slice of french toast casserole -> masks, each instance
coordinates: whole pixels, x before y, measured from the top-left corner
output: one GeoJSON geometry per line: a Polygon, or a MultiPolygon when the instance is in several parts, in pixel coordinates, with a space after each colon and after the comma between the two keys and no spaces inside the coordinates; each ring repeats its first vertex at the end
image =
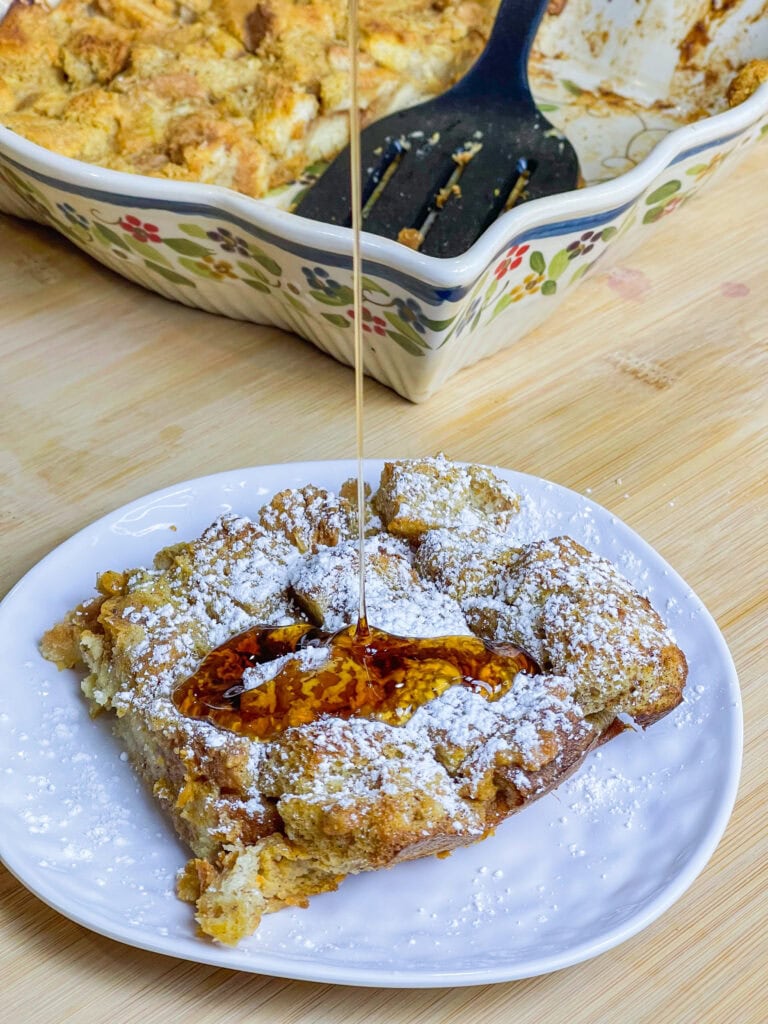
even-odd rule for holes
{"type": "Polygon", "coordinates": [[[519,497],[487,467],[457,465],[439,457],[385,464],[378,488],[368,498],[365,550],[367,622],[386,653],[387,637],[450,638],[423,649],[421,662],[407,662],[388,698],[313,704],[316,686],[331,678],[328,637],[353,631],[358,607],[359,553],[355,481],[344,484],[337,493],[311,485],[278,493],[251,518],[225,513],[196,539],[161,550],[152,568],[103,572],[93,595],[42,637],[42,653],[60,667],[85,669],[82,688],[92,712],[112,715],[115,734],[194,855],[179,876],[178,895],[194,903],[202,932],[230,945],[255,930],[263,914],[336,888],[343,877],[482,840],[506,817],[561,783],[594,747],[634,722],[645,728],[681,703],[687,663],[658,614],[610,562],[565,536],[515,541],[519,497]],[[270,661],[251,658],[239,684],[209,715],[189,715],[178,695],[208,657],[257,625],[300,634],[303,642],[270,661]],[[497,679],[465,666],[457,676],[452,652],[478,649],[494,657],[522,649],[497,679]],[[236,712],[248,697],[260,702],[271,728],[250,734],[236,712]]]}

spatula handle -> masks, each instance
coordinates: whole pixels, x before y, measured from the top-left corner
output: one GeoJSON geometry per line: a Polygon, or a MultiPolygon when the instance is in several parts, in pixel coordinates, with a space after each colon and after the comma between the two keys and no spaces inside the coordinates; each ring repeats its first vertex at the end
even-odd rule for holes
{"type": "Polygon", "coordinates": [[[520,102],[532,106],[527,67],[531,47],[548,4],[548,0],[501,0],[491,34],[483,52],[465,77],[455,86],[453,91],[479,102],[488,101],[520,102]]]}

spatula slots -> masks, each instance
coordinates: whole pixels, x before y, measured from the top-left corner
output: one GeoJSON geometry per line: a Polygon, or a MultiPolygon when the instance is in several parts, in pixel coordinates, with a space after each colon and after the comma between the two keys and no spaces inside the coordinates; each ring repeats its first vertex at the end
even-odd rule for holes
{"type": "MultiPolygon", "coordinates": [[[[530,199],[571,190],[578,184],[578,159],[571,145],[538,110],[529,90],[527,67],[530,49],[548,0],[502,0],[487,46],[468,74],[447,92],[437,98],[388,116],[364,129],[361,139],[362,175],[362,217],[364,231],[403,241],[426,254],[446,258],[463,254],[502,212],[530,199]]],[[[339,155],[298,205],[296,214],[340,226],[350,226],[350,156],[348,148],[339,155]]]]}

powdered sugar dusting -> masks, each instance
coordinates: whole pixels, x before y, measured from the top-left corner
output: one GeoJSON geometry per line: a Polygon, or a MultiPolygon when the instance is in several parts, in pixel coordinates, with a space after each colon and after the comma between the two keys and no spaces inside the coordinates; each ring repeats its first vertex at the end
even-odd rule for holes
{"type": "Polygon", "coordinates": [[[500,753],[528,770],[536,770],[549,760],[543,750],[543,740],[559,733],[567,735],[586,729],[580,709],[574,704],[566,681],[541,675],[533,677],[519,674],[509,691],[496,701],[490,702],[479,694],[460,687],[451,688],[438,698],[419,708],[405,726],[405,731],[418,737],[425,746],[441,750],[450,759],[455,752],[460,751],[466,767],[468,761],[476,778],[472,788],[497,761],[500,753]]]}
{"type": "Polygon", "coordinates": [[[305,728],[313,753],[310,766],[306,771],[291,744],[305,742],[295,735],[289,736],[287,742],[267,744],[259,773],[259,783],[268,794],[280,797],[280,805],[285,814],[285,800],[299,798],[308,803],[352,808],[361,823],[369,812],[370,805],[378,805],[381,795],[404,800],[409,793],[441,805],[441,820],[449,819],[454,831],[481,834],[483,826],[456,792],[445,769],[435,761],[430,748],[407,730],[362,718],[346,720],[327,718],[305,728]],[[355,764],[355,772],[349,772],[350,761],[355,764]],[[287,764],[291,768],[287,774],[282,767],[287,764]]]}
{"type": "Polygon", "coordinates": [[[309,672],[316,671],[329,661],[330,653],[328,647],[308,647],[253,666],[245,670],[242,679],[244,690],[252,689],[274,678],[290,663],[296,663],[301,670],[309,672]]]}
{"type": "MultiPolygon", "coordinates": [[[[428,581],[419,579],[414,569],[411,549],[405,542],[383,534],[366,542],[366,601],[369,624],[395,635],[418,637],[470,634],[466,620],[458,604],[428,581]]],[[[359,597],[359,556],[357,543],[350,541],[322,550],[295,565],[289,581],[299,601],[326,630],[335,631],[356,621],[359,597]]]]}
{"type": "Polygon", "coordinates": [[[585,767],[579,775],[564,784],[561,797],[571,812],[583,816],[592,823],[598,823],[606,814],[616,816],[625,828],[632,828],[640,806],[640,796],[643,790],[653,789],[654,772],[637,780],[633,780],[614,767],[602,772],[594,763],[585,767]]]}

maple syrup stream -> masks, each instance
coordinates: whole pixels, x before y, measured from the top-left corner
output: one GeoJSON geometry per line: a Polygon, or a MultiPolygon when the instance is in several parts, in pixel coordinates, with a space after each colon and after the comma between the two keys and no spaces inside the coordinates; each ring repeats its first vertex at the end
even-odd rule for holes
{"type": "Polygon", "coordinates": [[[350,130],[352,260],[359,579],[359,597],[357,623],[333,634],[306,623],[277,627],[258,625],[236,636],[209,653],[198,669],[174,691],[174,704],[186,716],[209,721],[228,730],[266,741],[289,727],[309,724],[325,713],[344,718],[367,715],[395,725],[403,724],[418,707],[437,697],[452,685],[460,684],[494,701],[507,692],[519,672],[534,674],[541,670],[532,657],[512,644],[492,644],[473,636],[426,638],[397,637],[368,625],[365,586],[366,505],[365,501],[363,399],[364,377],[361,232],[362,210],[360,123],[358,77],[358,0],[349,0],[350,130]],[[313,668],[312,648],[325,648],[328,657],[313,668]],[[273,673],[257,668],[283,658],[273,673]]]}
{"type": "Polygon", "coordinates": [[[361,136],[358,73],[359,26],[358,21],[358,0],[349,0],[348,37],[350,72],[350,174],[351,196],[351,224],[353,236],[353,250],[352,267],[353,275],[355,406],[355,415],[357,470],[358,546],[359,556],[359,595],[357,633],[362,637],[368,629],[365,589],[365,534],[364,435],[363,407],[364,367],[362,316],[362,265],[361,242],[362,213],[361,136]]]}

